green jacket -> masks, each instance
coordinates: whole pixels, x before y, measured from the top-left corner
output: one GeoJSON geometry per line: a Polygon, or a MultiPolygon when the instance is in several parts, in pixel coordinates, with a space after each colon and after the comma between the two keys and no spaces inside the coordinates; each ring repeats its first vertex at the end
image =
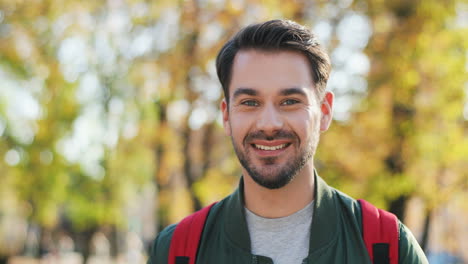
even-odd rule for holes
{"type": "MultiPolygon", "coordinates": [[[[371,264],[362,238],[360,205],[357,201],[327,185],[320,177],[316,175],[315,187],[316,191],[308,257],[303,260],[303,264],[309,263],[313,264],[348,263],[371,264]]],[[[270,258],[251,254],[250,239],[244,213],[243,188],[243,183],[241,179],[239,187],[235,192],[215,205],[211,210],[207,220],[200,244],[196,263],[205,264],[262,264],[273,263],[270,258]]],[[[399,222],[399,263],[428,263],[424,253],[407,227],[399,222]]],[[[153,245],[148,264],[166,264],[171,238],[176,225],[171,225],[163,230],[157,237],[153,245]]]]}

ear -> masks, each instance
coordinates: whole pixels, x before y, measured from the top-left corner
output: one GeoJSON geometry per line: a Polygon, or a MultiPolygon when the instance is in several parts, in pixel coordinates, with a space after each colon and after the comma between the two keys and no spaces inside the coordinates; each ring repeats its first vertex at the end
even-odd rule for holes
{"type": "Polygon", "coordinates": [[[333,111],[333,107],[334,95],[332,92],[327,92],[324,97],[321,103],[321,110],[320,131],[323,132],[327,130],[328,130],[332,120],[333,111]]]}
{"type": "Polygon", "coordinates": [[[224,129],[225,133],[227,136],[231,136],[231,131],[229,119],[229,112],[228,105],[225,98],[221,101],[220,106],[220,108],[222,112],[222,116],[224,129]]]}

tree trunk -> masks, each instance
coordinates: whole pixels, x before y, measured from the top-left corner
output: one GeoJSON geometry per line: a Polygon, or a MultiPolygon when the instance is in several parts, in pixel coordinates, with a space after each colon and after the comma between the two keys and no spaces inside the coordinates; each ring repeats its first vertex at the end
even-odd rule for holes
{"type": "Polygon", "coordinates": [[[83,263],[86,263],[91,253],[90,248],[92,238],[94,234],[97,230],[97,228],[90,228],[83,231],[79,232],[78,231],[73,233],[73,238],[75,242],[75,246],[77,251],[81,253],[83,257],[83,263]]]}
{"type": "MultiPolygon", "coordinates": [[[[400,103],[395,97],[394,99],[394,103],[392,107],[392,121],[394,129],[395,144],[391,153],[385,162],[388,169],[393,175],[399,175],[407,170],[405,159],[403,152],[405,143],[407,142],[409,136],[407,130],[412,130],[414,122],[413,119],[415,111],[412,106],[400,103]],[[409,129],[407,124],[411,124],[409,129]]],[[[405,194],[400,194],[398,197],[390,202],[389,210],[397,216],[402,221],[404,221],[407,202],[409,200],[409,196],[405,194]]]]}
{"type": "Polygon", "coordinates": [[[109,231],[107,235],[110,245],[110,256],[114,258],[116,258],[119,252],[118,230],[117,229],[115,226],[111,226],[109,231]]]}
{"type": "Polygon", "coordinates": [[[0,255],[0,264],[7,264],[8,262],[9,257],[7,256],[0,255]]]}
{"type": "MultiPolygon", "coordinates": [[[[185,45],[184,52],[188,62],[192,62],[186,66],[185,73],[185,87],[188,101],[192,106],[197,98],[197,96],[193,88],[193,82],[190,73],[190,69],[197,64],[197,43],[199,38],[200,30],[198,21],[199,17],[199,8],[197,0],[185,7],[181,17],[181,24],[185,24],[183,20],[189,20],[193,21],[193,28],[187,29],[188,33],[185,37],[185,45]]],[[[184,158],[184,164],[183,171],[187,186],[192,202],[194,211],[200,210],[202,206],[201,202],[194,192],[193,187],[193,183],[202,175],[198,175],[194,170],[193,161],[190,154],[191,141],[193,132],[188,123],[189,119],[187,116],[182,131],[184,158]]]]}
{"type": "Polygon", "coordinates": [[[191,134],[192,132],[189,126],[187,125],[183,134],[184,142],[184,144],[183,149],[185,153],[184,158],[184,174],[187,184],[187,188],[189,192],[192,202],[194,211],[200,210],[202,207],[201,202],[197,196],[195,194],[193,189],[194,179],[195,177],[193,171],[193,167],[192,160],[189,153],[190,153],[190,144],[191,134]]]}
{"type": "Polygon", "coordinates": [[[401,195],[396,199],[390,202],[389,211],[396,215],[398,218],[399,219],[403,222],[405,218],[405,211],[407,206],[408,196],[404,195],[401,195]]]}
{"type": "Polygon", "coordinates": [[[424,223],[423,232],[420,244],[424,252],[427,252],[429,244],[430,226],[431,228],[432,218],[432,210],[430,209],[429,208],[426,212],[425,220],[424,223]]]}
{"type": "MultiPolygon", "coordinates": [[[[160,193],[164,193],[164,190],[168,188],[168,182],[170,171],[165,167],[164,160],[164,156],[167,150],[166,149],[165,144],[161,139],[157,140],[154,148],[155,154],[156,172],[153,178],[157,191],[156,197],[159,197],[160,193]]],[[[159,120],[158,126],[160,135],[159,138],[164,138],[166,133],[168,129],[167,118],[167,102],[163,101],[158,101],[155,105],[159,120]]],[[[158,203],[157,208],[155,208],[157,216],[157,222],[158,230],[161,230],[169,224],[168,215],[167,213],[168,209],[166,204],[158,203]]]]}

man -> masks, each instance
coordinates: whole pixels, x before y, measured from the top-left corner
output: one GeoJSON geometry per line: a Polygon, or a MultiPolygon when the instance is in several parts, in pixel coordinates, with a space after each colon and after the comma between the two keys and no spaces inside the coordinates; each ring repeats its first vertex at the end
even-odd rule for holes
{"type": "MultiPolygon", "coordinates": [[[[238,189],[231,195],[214,205],[207,218],[198,250],[197,263],[272,263],[276,264],[313,263],[371,263],[362,238],[361,208],[357,201],[328,186],[315,172],[313,158],[319,141],[320,133],[327,130],[332,120],[333,94],[325,89],[331,68],[329,58],[310,31],[292,21],[274,20],[246,27],[225,44],[219,53],[216,62],[218,75],[224,91],[225,98],[221,104],[225,133],[232,138],[233,145],[242,167],[243,176],[238,189]]],[[[423,252],[409,230],[399,222],[399,263],[428,263],[423,252]]],[[[175,224],[162,231],[156,239],[148,263],[155,264],[168,263],[168,253],[175,224]]]]}

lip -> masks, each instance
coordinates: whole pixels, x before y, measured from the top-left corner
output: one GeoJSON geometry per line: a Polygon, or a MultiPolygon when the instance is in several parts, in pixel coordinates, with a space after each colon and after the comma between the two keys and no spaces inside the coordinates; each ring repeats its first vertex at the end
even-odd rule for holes
{"type": "Polygon", "coordinates": [[[268,146],[275,146],[283,144],[287,144],[291,143],[291,140],[287,140],[286,139],[282,140],[254,140],[248,143],[250,144],[254,144],[268,146]]]}
{"type": "Polygon", "coordinates": [[[291,145],[291,141],[289,140],[275,140],[271,141],[261,140],[255,140],[249,143],[250,146],[258,156],[265,157],[271,157],[278,156],[285,152],[291,145]],[[260,145],[268,147],[273,147],[283,145],[287,145],[284,147],[279,149],[271,150],[266,150],[255,147],[255,145],[260,145]]]}

